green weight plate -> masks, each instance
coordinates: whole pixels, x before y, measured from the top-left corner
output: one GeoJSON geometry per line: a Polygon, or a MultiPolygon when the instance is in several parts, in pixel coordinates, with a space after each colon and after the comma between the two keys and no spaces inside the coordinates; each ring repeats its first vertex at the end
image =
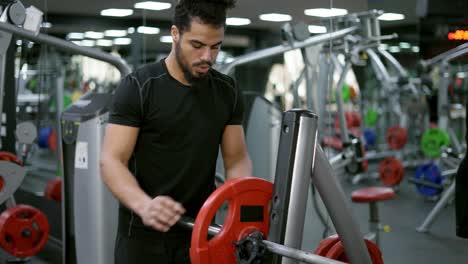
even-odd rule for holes
{"type": "Polygon", "coordinates": [[[364,119],[365,124],[368,126],[373,126],[377,121],[379,116],[377,112],[373,109],[368,109],[365,114],[364,119]]]}
{"type": "Polygon", "coordinates": [[[345,84],[344,86],[343,84],[342,93],[342,97],[344,102],[348,102],[350,99],[351,95],[351,91],[349,86],[345,84]]]}
{"type": "Polygon", "coordinates": [[[441,154],[441,147],[446,146],[448,147],[451,143],[449,135],[447,132],[439,128],[431,128],[424,133],[421,140],[421,149],[425,156],[432,158],[439,157],[441,154]]]}

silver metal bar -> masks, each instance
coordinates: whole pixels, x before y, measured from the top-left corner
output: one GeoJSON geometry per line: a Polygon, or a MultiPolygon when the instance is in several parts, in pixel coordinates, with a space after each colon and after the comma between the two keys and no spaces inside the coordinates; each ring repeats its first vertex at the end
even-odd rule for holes
{"type": "Polygon", "coordinates": [[[357,30],[359,28],[354,26],[353,27],[347,28],[331,33],[326,33],[312,37],[311,37],[304,41],[298,42],[294,42],[293,45],[281,45],[257,51],[244,55],[235,58],[233,62],[225,65],[221,65],[219,70],[225,74],[230,74],[233,69],[237,66],[277,55],[282,54],[288,51],[313,45],[315,45],[339,38],[341,38],[357,30]]]}
{"type": "Polygon", "coordinates": [[[443,63],[442,70],[442,78],[439,82],[438,89],[437,112],[439,117],[438,120],[438,127],[447,131],[449,126],[449,108],[448,87],[450,82],[450,78],[449,67],[448,63],[443,63]]]}
{"type": "Polygon", "coordinates": [[[447,62],[448,62],[452,60],[462,56],[468,53],[468,48],[464,48],[464,49],[457,50],[457,51],[449,55],[442,61],[447,62]]]}
{"type": "MultiPolygon", "coordinates": [[[[11,34],[2,32],[0,30],[0,127],[3,120],[3,100],[5,93],[5,75],[6,61],[7,51],[11,41],[11,34]]],[[[1,139],[0,142],[0,148],[2,148],[1,143],[1,139]]]]}
{"type": "Polygon", "coordinates": [[[458,172],[458,168],[456,169],[452,169],[443,171],[443,172],[440,174],[444,177],[456,174],[458,172]]]}
{"type": "Polygon", "coordinates": [[[293,259],[297,261],[308,263],[319,264],[344,264],[344,262],[338,261],[323,257],[318,255],[303,251],[295,249],[290,248],[267,240],[263,240],[262,242],[270,252],[276,253],[276,254],[293,259]]]}
{"type": "Polygon", "coordinates": [[[10,24],[6,23],[0,22],[0,31],[8,32],[13,34],[30,40],[39,43],[50,45],[55,47],[60,50],[74,54],[80,54],[89,57],[94,58],[101,61],[107,62],[116,67],[120,72],[122,77],[128,75],[131,71],[128,65],[121,59],[117,57],[93,48],[82,47],[70,42],[54,37],[42,33],[35,35],[34,33],[10,24]]]}
{"type": "Polygon", "coordinates": [[[340,78],[336,87],[336,97],[338,112],[339,117],[340,121],[341,137],[344,144],[350,142],[347,126],[345,115],[343,98],[342,93],[343,87],[344,81],[345,83],[346,76],[351,67],[351,62],[347,59],[346,62],[344,66],[340,75],[340,78]]]}
{"type": "Polygon", "coordinates": [[[381,60],[378,56],[373,49],[367,49],[366,51],[369,56],[369,57],[371,60],[374,70],[377,74],[378,79],[380,79],[380,81],[389,82],[390,82],[390,77],[388,72],[381,60]]]}
{"type": "MultiPolygon", "coordinates": [[[[188,230],[193,230],[194,226],[194,219],[193,219],[186,217],[182,217],[181,219],[177,224],[188,230]]],[[[219,226],[210,225],[208,228],[208,234],[212,236],[214,236],[220,232],[222,227],[221,226],[217,227],[219,226]]]]}
{"type": "MultiPolygon", "coordinates": [[[[266,240],[260,241],[265,245],[268,250],[276,254],[286,257],[294,259],[294,260],[308,263],[327,264],[343,264],[344,262],[337,261],[314,254],[296,249],[291,248],[283,245],[266,240]]],[[[183,219],[177,223],[186,229],[192,230],[194,226],[194,222],[193,219],[185,218],[181,218],[183,219]]],[[[208,229],[208,235],[214,236],[221,231],[221,227],[217,227],[212,225],[208,229]]]]}
{"type": "Polygon", "coordinates": [[[428,67],[438,63],[442,61],[452,54],[464,49],[467,49],[468,47],[468,43],[463,43],[465,44],[460,45],[455,48],[442,53],[430,59],[423,61],[422,64],[423,66],[428,67]]]}
{"type": "MultiPolygon", "coordinates": [[[[310,183],[310,169],[314,167],[313,162],[314,162],[317,138],[318,124],[318,119],[316,115],[310,115],[306,113],[299,118],[299,132],[297,137],[297,141],[291,185],[289,197],[288,211],[286,225],[286,229],[284,235],[284,245],[291,248],[301,249],[302,245],[303,235],[306,212],[308,192],[310,183]]],[[[281,263],[286,264],[292,264],[295,263],[288,259],[283,259],[281,263]]]]}
{"type": "Polygon", "coordinates": [[[334,167],[338,164],[344,161],[345,160],[346,160],[344,153],[339,153],[341,154],[338,154],[334,156],[329,159],[329,162],[332,167],[334,167]]]}
{"type": "Polygon", "coordinates": [[[441,198],[428,215],[424,220],[422,224],[416,229],[419,232],[427,232],[434,221],[436,217],[442,210],[450,200],[454,197],[455,191],[455,181],[453,181],[449,188],[444,192],[441,198]]]}
{"type": "MultiPolygon", "coordinates": [[[[63,111],[64,105],[64,87],[65,69],[63,69],[65,68],[59,69],[60,74],[56,80],[56,133],[57,143],[56,156],[59,163],[61,162],[62,158],[62,151],[63,147],[62,138],[61,119],[61,115],[63,111]]],[[[62,164],[60,164],[60,167],[62,167],[62,164]]]]}
{"type": "MultiPolygon", "coordinates": [[[[379,24],[378,16],[374,15],[375,16],[372,16],[373,33],[374,37],[379,38],[381,37],[380,22],[379,24]]],[[[376,41],[380,44],[380,40],[376,41]]]]}
{"type": "Polygon", "coordinates": [[[450,137],[452,144],[454,147],[456,152],[458,153],[462,153],[463,151],[463,147],[456,135],[454,129],[452,127],[448,127],[447,131],[450,137]]]}
{"type": "Polygon", "coordinates": [[[400,77],[408,77],[408,73],[407,72],[403,67],[388,51],[380,49],[378,49],[378,51],[381,55],[385,57],[385,58],[397,71],[400,77]]]}
{"type": "Polygon", "coordinates": [[[345,195],[327,158],[320,146],[317,147],[316,156],[315,169],[312,173],[312,179],[325,205],[340,238],[344,246],[345,251],[348,258],[352,264],[371,264],[371,260],[357,221],[352,213],[352,212],[349,202],[349,198],[345,195]]]}
{"type": "Polygon", "coordinates": [[[408,177],[408,181],[412,183],[425,186],[436,189],[442,190],[443,188],[443,186],[439,184],[436,184],[426,180],[417,179],[413,177],[409,178],[408,177]]]}

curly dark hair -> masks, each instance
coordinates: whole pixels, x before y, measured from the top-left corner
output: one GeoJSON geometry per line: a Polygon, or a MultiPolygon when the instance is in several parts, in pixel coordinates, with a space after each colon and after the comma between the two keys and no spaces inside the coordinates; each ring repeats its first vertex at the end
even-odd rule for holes
{"type": "Polygon", "coordinates": [[[190,30],[190,25],[193,18],[200,19],[201,23],[212,25],[216,27],[221,27],[225,26],[226,14],[227,9],[234,8],[236,0],[179,0],[175,8],[173,23],[179,30],[181,34],[187,30],[190,30]]]}

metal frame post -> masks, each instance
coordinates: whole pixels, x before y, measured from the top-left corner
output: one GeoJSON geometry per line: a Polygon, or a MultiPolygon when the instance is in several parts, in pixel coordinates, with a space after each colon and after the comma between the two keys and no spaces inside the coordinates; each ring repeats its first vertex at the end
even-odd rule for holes
{"type": "Polygon", "coordinates": [[[312,180],[324,203],[344,247],[347,256],[351,263],[356,264],[368,264],[372,263],[357,221],[353,215],[349,202],[349,198],[345,195],[329,162],[328,159],[319,145],[316,151],[315,169],[311,173],[312,180]]]}
{"type": "MultiPolygon", "coordinates": [[[[301,248],[310,178],[309,177],[309,171],[313,166],[317,137],[318,117],[310,111],[302,110],[291,110],[284,113],[283,118],[281,135],[278,153],[274,192],[272,200],[272,208],[270,214],[270,227],[268,237],[270,241],[281,244],[288,247],[297,249],[301,248]]],[[[296,263],[292,260],[277,255],[273,257],[273,263],[296,263]]]]}

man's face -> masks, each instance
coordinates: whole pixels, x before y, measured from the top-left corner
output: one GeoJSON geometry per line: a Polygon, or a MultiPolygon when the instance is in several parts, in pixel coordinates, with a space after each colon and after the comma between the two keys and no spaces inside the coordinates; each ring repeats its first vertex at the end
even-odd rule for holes
{"type": "Polygon", "coordinates": [[[186,80],[190,83],[196,82],[206,77],[208,71],[213,64],[218,54],[222,42],[224,38],[224,28],[222,27],[217,28],[212,25],[202,24],[198,19],[193,19],[191,25],[190,29],[185,31],[181,36],[180,32],[175,42],[175,53],[177,61],[183,72],[186,80]]]}

